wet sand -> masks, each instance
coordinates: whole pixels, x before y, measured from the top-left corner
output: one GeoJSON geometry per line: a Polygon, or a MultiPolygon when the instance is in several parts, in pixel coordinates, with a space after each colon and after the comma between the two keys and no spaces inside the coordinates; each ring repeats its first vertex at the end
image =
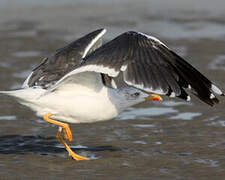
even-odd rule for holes
{"type": "MultiPolygon", "coordinates": [[[[75,142],[69,143],[77,153],[90,157],[91,161],[76,162],[68,158],[65,150],[55,138],[57,127],[46,123],[35,116],[33,112],[17,103],[13,99],[6,97],[1,97],[0,112],[0,179],[6,180],[29,179],[57,180],[66,179],[95,179],[164,180],[224,179],[225,173],[225,114],[224,110],[225,98],[220,98],[221,103],[213,108],[201,103],[194,96],[192,102],[188,103],[175,99],[165,98],[164,102],[150,103],[144,103],[129,109],[114,120],[99,123],[71,125],[75,142]]],[[[67,0],[58,2],[52,0],[36,2],[18,1],[0,1],[0,89],[3,90],[19,88],[31,69],[35,66],[46,56],[82,35],[103,26],[109,30],[103,39],[106,41],[125,31],[132,30],[137,30],[156,36],[181,55],[222,88],[225,89],[225,19],[224,2],[219,0],[211,1],[194,1],[182,2],[173,0],[165,5],[162,1],[123,1],[79,1],[75,2],[67,0]]]]}

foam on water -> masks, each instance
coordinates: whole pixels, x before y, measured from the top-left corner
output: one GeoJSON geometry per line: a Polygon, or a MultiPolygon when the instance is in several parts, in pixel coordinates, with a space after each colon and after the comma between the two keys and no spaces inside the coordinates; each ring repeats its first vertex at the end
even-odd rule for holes
{"type": "Polygon", "coordinates": [[[217,70],[225,70],[225,55],[218,55],[215,59],[211,61],[208,67],[210,68],[208,69],[217,70]]]}
{"type": "Polygon", "coordinates": [[[201,114],[202,113],[190,112],[186,112],[184,113],[180,113],[174,116],[170,117],[170,119],[176,119],[187,120],[191,120],[195,118],[196,117],[200,116],[201,114]]]}
{"type": "Polygon", "coordinates": [[[215,126],[220,126],[225,127],[225,120],[220,120],[216,121],[209,124],[215,126]]]}
{"type": "Polygon", "coordinates": [[[138,144],[144,144],[142,145],[147,144],[145,141],[141,141],[137,140],[139,141],[133,141],[133,143],[138,144]]]}
{"type": "Polygon", "coordinates": [[[19,52],[14,52],[12,55],[16,57],[34,57],[42,55],[41,54],[41,52],[39,51],[17,51],[19,52]]]}
{"type": "Polygon", "coordinates": [[[5,120],[12,121],[17,119],[16,116],[0,116],[0,120],[5,120]]]}
{"type": "Polygon", "coordinates": [[[131,126],[141,128],[153,128],[157,126],[154,124],[134,124],[131,126]]]}
{"type": "Polygon", "coordinates": [[[190,39],[195,40],[193,39],[208,38],[217,39],[225,36],[225,25],[223,24],[210,22],[204,21],[189,22],[183,23],[183,24],[172,21],[167,21],[155,20],[143,25],[145,27],[143,28],[151,27],[151,32],[157,34],[158,34],[162,37],[164,37],[170,39],[176,39],[174,40],[181,39],[190,39]]]}
{"type": "MultiPolygon", "coordinates": [[[[70,145],[70,148],[79,149],[88,149],[88,147],[87,146],[79,145],[70,145]]],[[[56,147],[60,148],[64,148],[62,149],[66,148],[61,144],[57,144],[56,147]]]]}
{"type": "Polygon", "coordinates": [[[176,101],[171,100],[167,101],[163,101],[162,103],[163,105],[171,107],[183,105],[191,105],[191,102],[181,101],[176,101]]]}
{"type": "Polygon", "coordinates": [[[16,77],[23,78],[24,80],[27,76],[28,78],[28,76],[31,72],[31,70],[24,70],[26,71],[18,72],[13,73],[13,76],[16,77]]]}
{"type": "Polygon", "coordinates": [[[178,111],[173,108],[169,107],[149,107],[147,108],[130,108],[126,111],[120,114],[116,119],[117,120],[138,119],[149,119],[154,116],[166,115],[168,114],[177,113],[178,111]]]}
{"type": "Polygon", "coordinates": [[[218,167],[219,165],[218,166],[218,161],[209,159],[205,159],[197,158],[195,161],[202,164],[206,164],[211,167],[218,167]]]}

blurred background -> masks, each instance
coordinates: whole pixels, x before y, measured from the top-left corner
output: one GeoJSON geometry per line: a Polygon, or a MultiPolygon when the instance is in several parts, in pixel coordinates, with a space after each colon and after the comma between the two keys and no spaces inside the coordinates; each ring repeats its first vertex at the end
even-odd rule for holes
{"type": "MultiPolygon", "coordinates": [[[[75,141],[71,145],[75,151],[92,159],[92,161],[76,162],[69,159],[65,150],[55,139],[56,127],[43,121],[27,108],[16,103],[13,99],[6,97],[1,97],[0,112],[0,170],[1,179],[55,179],[138,179],[142,180],[197,179],[224,179],[225,173],[225,113],[224,109],[225,99],[221,97],[221,103],[212,108],[200,102],[194,96],[191,104],[180,100],[167,98],[162,102],[142,104],[129,109],[114,120],[97,123],[71,125],[75,141]]],[[[57,49],[62,47],[83,35],[101,27],[107,28],[107,32],[104,37],[104,42],[109,41],[121,33],[131,30],[140,31],[158,38],[196,67],[219,87],[225,90],[225,0],[169,0],[165,1],[160,0],[27,0],[0,0],[0,90],[18,89],[32,69],[45,57],[53,53],[57,49]]]]}

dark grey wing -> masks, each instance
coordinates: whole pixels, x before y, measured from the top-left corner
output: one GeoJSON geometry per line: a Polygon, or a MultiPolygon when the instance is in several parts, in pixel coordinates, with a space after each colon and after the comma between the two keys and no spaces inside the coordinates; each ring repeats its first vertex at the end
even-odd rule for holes
{"type": "Polygon", "coordinates": [[[40,65],[37,66],[28,77],[24,83],[23,88],[35,86],[39,86],[43,88],[47,88],[50,87],[66,74],[73,70],[74,69],[78,66],[79,66],[82,60],[86,55],[94,50],[99,47],[102,43],[101,38],[106,31],[105,29],[98,29],[88,34],[73,42],[62,48],[57,50],[53,55],[43,60],[40,65]]]}
{"type": "Polygon", "coordinates": [[[81,66],[73,71],[76,73],[87,71],[93,71],[105,74],[111,77],[117,77],[121,72],[123,75],[123,80],[129,85],[140,89],[147,92],[170,96],[171,97],[179,97],[186,100],[190,100],[190,95],[189,97],[185,90],[187,88],[192,89],[192,92],[203,101],[209,105],[213,105],[219,101],[214,94],[224,95],[222,91],[191,65],[171,50],[164,44],[154,37],[140,33],[131,31],[122,34],[113,40],[105,44],[84,58],[81,66]]]}

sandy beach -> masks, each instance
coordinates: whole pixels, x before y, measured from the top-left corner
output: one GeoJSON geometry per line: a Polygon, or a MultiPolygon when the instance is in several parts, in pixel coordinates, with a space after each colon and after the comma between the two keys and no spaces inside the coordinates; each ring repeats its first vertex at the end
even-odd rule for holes
{"type": "MultiPolygon", "coordinates": [[[[57,127],[46,123],[27,108],[23,107],[10,98],[1,96],[0,113],[0,179],[5,180],[33,179],[54,180],[104,179],[111,180],[117,179],[132,180],[147,180],[151,179],[158,180],[201,180],[223,179],[225,175],[225,161],[224,157],[225,141],[225,114],[224,110],[225,98],[220,98],[221,103],[212,108],[202,103],[192,96],[193,101],[189,103],[176,99],[165,98],[163,102],[157,103],[144,103],[131,108],[120,115],[114,120],[99,123],[70,125],[75,139],[70,145],[77,153],[89,157],[91,161],[76,162],[68,158],[65,150],[55,138],[57,127]]],[[[5,90],[19,88],[28,74],[43,58],[52,54],[55,50],[64,46],[68,43],[93,30],[103,27],[108,30],[104,38],[104,42],[112,39],[121,33],[131,30],[141,31],[157,37],[192,64],[225,91],[225,0],[219,0],[195,0],[183,1],[175,0],[163,1],[143,0],[137,1],[131,0],[76,0],[46,0],[1,0],[0,5],[0,89],[5,90]]]]}

